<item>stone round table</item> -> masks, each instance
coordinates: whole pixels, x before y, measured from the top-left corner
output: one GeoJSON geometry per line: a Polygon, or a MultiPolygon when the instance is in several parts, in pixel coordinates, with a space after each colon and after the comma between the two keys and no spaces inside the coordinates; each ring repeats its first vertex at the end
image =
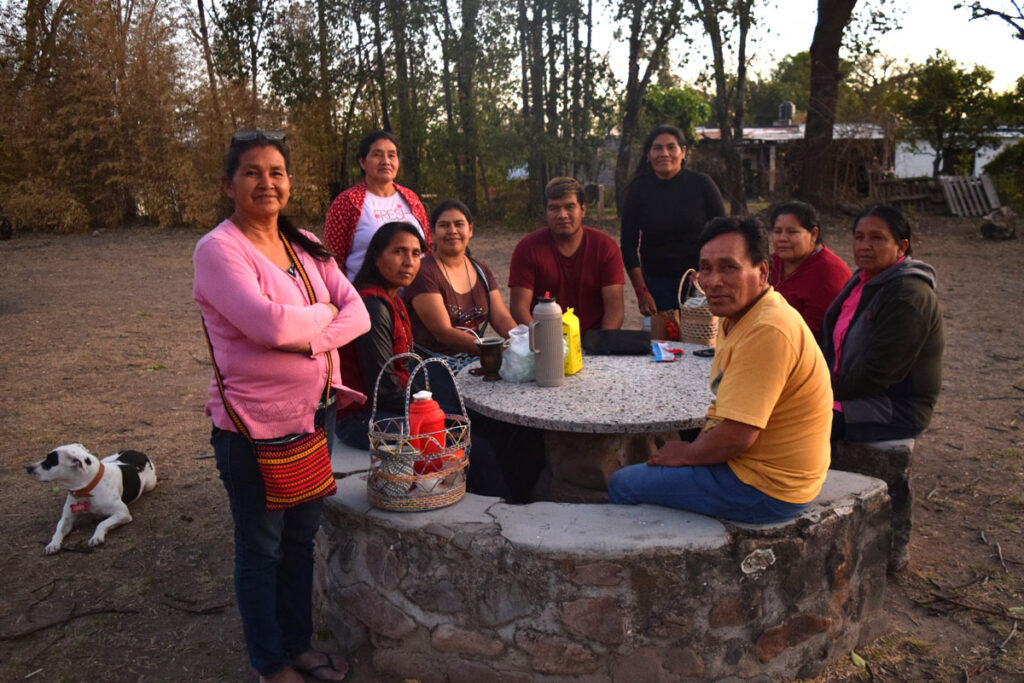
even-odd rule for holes
{"type": "Polygon", "coordinates": [[[712,396],[709,387],[711,359],[691,355],[700,345],[672,343],[685,351],[674,363],[654,363],[651,356],[583,356],[583,370],[571,376],[559,387],[539,387],[534,383],[486,382],[468,372],[476,363],[459,372],[458,383],[465,405],[478,413],[503,422],[541,429],[544,433],[546,469],[534,492],[537,499],[564,502],[606,502],[607,481],[613,472],[629,464],[642,462],[668,439],[678,438],[678,431],[701,427],[712,396]]]}

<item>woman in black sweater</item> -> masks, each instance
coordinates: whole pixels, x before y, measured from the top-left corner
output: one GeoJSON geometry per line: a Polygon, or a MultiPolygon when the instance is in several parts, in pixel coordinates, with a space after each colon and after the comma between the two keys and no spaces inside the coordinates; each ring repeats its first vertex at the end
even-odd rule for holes
{"type": "Polygon", "coordinates": [[[677,294],[679,282],[687,269],[697,267],[699,252],[697,237],[708,220],[726,215],[723,199],[715,183],[706,175],[683,168],[686,152],[686,142],[682,132],[672,126],[658,126],[644,140],[642,157],[634,178],[627,191],[621,219],[621,247],[624,264],[636,294],[639,309],[645,316],[677,307],[677,294]]]}

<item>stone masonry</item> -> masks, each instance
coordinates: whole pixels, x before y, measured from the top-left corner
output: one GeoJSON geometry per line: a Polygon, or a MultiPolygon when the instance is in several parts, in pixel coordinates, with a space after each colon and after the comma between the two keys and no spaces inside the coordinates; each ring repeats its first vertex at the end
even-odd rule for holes
{"type": "Polygon", "coordinates": [[[890,528],[888,495],[883,481],[832,470],[821,495],[799,519],[782,525],[737,525],[668,508],[548,503],[514,506],[471,494],[450,508],[420,513],[396,513],[372,509],[367,500],[365,474],[354,474],[340,481],[338,494],[327,501],[323,526],[317,545],[317,601],[320,618],[346,650],[371,642],[376,670],[429,683],[494,682],[654,683],[698,679],[770,680],[809,676],[875,634],[883,599],[890,528]]]}

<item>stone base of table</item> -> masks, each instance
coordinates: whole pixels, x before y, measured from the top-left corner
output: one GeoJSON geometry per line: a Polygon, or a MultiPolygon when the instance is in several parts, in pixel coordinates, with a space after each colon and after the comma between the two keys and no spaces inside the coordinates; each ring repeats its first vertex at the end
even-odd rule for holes
{"type": "Polygon", "coordinates": [[[614,472],[628,465],[646,462],[649,456],[668,440],[679,438],[678,431],[636,434],[591,434],[546,430],[544,434],[546,469],[533,492],[534,500],[577,503],[607,503],[607,482],[614,472]]]}
{"type": "Polygon", "coordinates": [[[892,509],[892,537],[889,555],[889,573],[896,573],[905,569],[909,562],[909,544],[912,527],[912,495],[910,485],[910,469],[915,439],[905,439],[888,441],[860,443],[841,441],[832,444],[831,467],[878,478],[887,483],[892,509]]]}
{"type": "Polygon", "coordinates": [[[420,513],[375,511],[367,502],[365,474],[354,474],[340,481],[338,494],[328,500],[316,554],[318,615],[346,651],[371,642],[376,671],[425,683],[501,682],[656,683],[694,679],[763,680],[813,676],[827,663],[876,636],[882,607],[889,536],[889,501],[883,481],[832,470],[820,496],[798,519],[784,525],[733,525],[703,516],[652,506],[575,505],[548,503],[513,506],[471,494],[450,508],[420,513]]]}

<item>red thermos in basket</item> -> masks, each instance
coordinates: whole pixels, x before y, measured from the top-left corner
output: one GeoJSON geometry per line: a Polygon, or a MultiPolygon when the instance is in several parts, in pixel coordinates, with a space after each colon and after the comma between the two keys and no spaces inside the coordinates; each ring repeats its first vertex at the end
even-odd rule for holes
{"type": "MultiPolygon", "coordinates": [[[[415,394],[409,408],[408,420],[411,435],[430,435],[434,438],[424,437],[412,439],[411,444],[422,454],[431,454],[440,452],[445,447],[445,414],[437,402],[433,400],[431,392],[423,390],[415,394]]],[[[416,474],[422,474],[439,471],[443,468],[444,463],[442,457],[414,461],[414,470],[416,474]]]]}

